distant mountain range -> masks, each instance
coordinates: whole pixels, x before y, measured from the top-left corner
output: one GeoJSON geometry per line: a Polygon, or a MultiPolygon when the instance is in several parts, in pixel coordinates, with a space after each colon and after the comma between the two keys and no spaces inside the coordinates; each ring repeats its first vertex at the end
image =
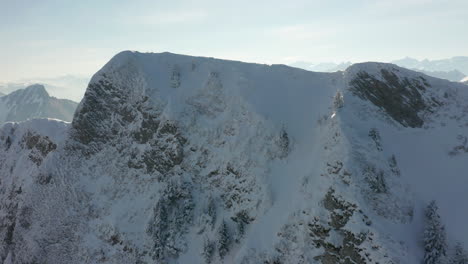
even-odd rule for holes
{"type": "Polygon", "coordinates": [[[26,87],[33,84],[40,83],[44,85],[44,86],[51,95],[60,98],[64,98],[79,102],[82,98],[90,78],[83,76],[69,75],[53,78],[33,78],[23,79],[7,82],[0,82],[0,93],[6,94],[26,87]]]}
{"type": "Polygon", "coordinates": [[[425,74],[433,77],[450,80],[450,81],[457,82],[461,80],[467,76],[461,72],[457,70],[445,71],[432,71],[413,69],[413,70],[424,73],[425,74]]]}
{"type": "MultiPolygon", "coordinates": [[[[408,57],[398,60],[391,61],[391,63],[398,65],[398,66],[418,71],[430,76],[457,82],[460,81],[468,75],[468,57],[464,56],[457,56],[449,59],[433,60],[419,60],[408,57]]],[[[353,63],[350,62],[334,63],[330,62],[322,63],[314,63],[301,61],[290,64],[290,66],[318,72],[328,72],[343,71],[353,63]]]]}
{"type": "Polygon", "coordinates": [[[75,110],[78,104],[73,101],[65,99],[60,99],[50,96],[43,85],[37,84],[26,87],[25,89],[20,89],[0,97],[0,124],[9,121],[23,121],[34,118],[52,118],[67,121],[71,121],[75,110]]]}
{"type": "Polygon", "coordinates": [[[418,60],[413,58],[407,57],[403,59],[393,61],[391,62],[400,66],[412,69],[428,71],[445,71],[445,72],[457,70],[464,74],[464,75],[468,75],[468,56],[458,56],[449,59],[431,60],[426,59],[424,60],[418,60]]]}

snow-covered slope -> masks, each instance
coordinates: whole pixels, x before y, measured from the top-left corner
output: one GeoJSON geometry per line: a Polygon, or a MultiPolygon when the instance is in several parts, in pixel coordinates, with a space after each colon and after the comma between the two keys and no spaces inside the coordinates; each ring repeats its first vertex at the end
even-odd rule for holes
{"type": "Polygon", "coordinates": [[[55,118],[67,121],[71,121],[74,112],[77,106],[77,103],[64,99],[59,99],[49,96],[43,85],[36,84],[13,92],[0,98],[0,124],[9,121],[22,121],[33,118],[55,118]]]}
{"type": "Polygon", "coordinates": [[[450,240],[467,242],[468,234],[460,210],[468,196],[463,189],[468,183],[463,174],[466,170],[468,120],[467,93],[466,85],[433,78],[389,64],[373,63],[355,64],[342,73],[316,73],[280,65],[263,65],[163,53],[153,54],[122,52],[117,55],[93,77],[70,125],[51,120],[33,120],[17,124],[9,123],[0,128],[0,195],[2,220],[0,257],[6,263],[361,263],[419,263],[424,252],[421,243],[423,229],[422,210],[431,199],[437,199],[450,240]]]}

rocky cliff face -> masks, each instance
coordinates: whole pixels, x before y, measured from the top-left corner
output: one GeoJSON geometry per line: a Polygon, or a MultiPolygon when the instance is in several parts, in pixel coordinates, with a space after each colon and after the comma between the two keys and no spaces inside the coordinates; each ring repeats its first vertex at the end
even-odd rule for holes
{"type": "Polygon", "coordinates": [[[77,106],[77,103],[64,99],[59,99],[50,96],[45,89],[44,86],[36,84],[13,92],[0,98],[0,123],[12,121],[23,121],[34,118],[54,118],[66,121],[71,121],[74,112],[77,106]]]}
{"type": "MultiPolygon", "coordinates": [[[[420,237],[405,230],[421,228],[419,199],[427,199],[414,191],[408,178],[415,177],[400,153],[402,149],[392,143],[411,138],[412,132],[426,134],[456,127],[458,132],[466,132],[465,86],[432,78],[388,64],[368,63],[354,65],[343,73],[314,73],[279,65],[271,66],[168,54],[149,54],[122,52],[115,57],[94,76],[71,124],[48,120],[3,125],[0,131],[1,214],[5,216],[0,226],[1,246],[0,256],[4,263],[413,263],[421,259],[422,249],[417,246],[420,237]]],[[[448,178],[460,171],[456,170],[448,174],[448,178]]]]}

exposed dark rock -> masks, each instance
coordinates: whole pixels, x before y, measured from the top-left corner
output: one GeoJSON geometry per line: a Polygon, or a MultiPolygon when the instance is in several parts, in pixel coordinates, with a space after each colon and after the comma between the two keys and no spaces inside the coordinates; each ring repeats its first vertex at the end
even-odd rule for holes
{"type": "Polygon", "coordinates": [[[152,139],[157,130],[158,130],[160,122],[158,121],[156,117],[150,115],[146,115],[142,122],[141,127],[139,131],[135,132],[134,136],[137,142],[142,144],[147,142],[151,139],[152,139]]]}
{"type": "Polygon", "coordinates": [[[104,78],[96,83],[90,83],[86,93],[85,98],[82,102],[80,110],[76,112],[72,124],[72,135],[78,142],[88,146],[87,153],[93,153],[100,149],[99,145],[107,142],[116,136],[116,131],[112,129],[112,116],[116,114],[121,113],[122,120],[130,120],[130,112],[124,106],[128,98],[124,92],[113,84],[111,81],[106,79],[104,74],[104,78]]]}
{"type": "Polygon", "coordinates": [[[86,155],[89,156],[94,153],[100,151],[104,143],[116,146],[118,152],[123,156],[129,156],[127,163],[129,167],[137,169],[146,169],[147,173],[159,172],[164,175],[175,166],[181,164],[184,156],[183,149],[186,140],[181,134],[179,129],[175,123],[168,120],[162,120],[159,111],[150,105],[148,96],[134,97],[130,96],[131,89],[114,85],[112,79],[103,74],[103,78],[97,82],[90,84],[85,99],[72,124],[72,136],[83,145],[77,147],[86,155]],[[132,140],[139,144],[145,144],[149,146],[142,150],[132,148],[132,140]],[[134,127],[131,131],[127,127],[134,127]]]}
{"type": "Polygon", "coordinates": [[[367,238],[367,234],[361,233],[357,235],[343,228],[347,223],[356,210],[357,206],[342,199],[336,196],[334,190],[330,189],[325,196],[323,203],[324,207],[330,212],[330,220],[328,223],[320,220],[319,218],[315,217],[313,221],[308,224],[309,235],[313,238],[312,240],[317,248],[323,248],[325,252],[321,255],[313,257],[316,260],[324,264],[347,263],[354,264],[367,263],[363,256],[361,254],[362,250],[360,246],[367,238]],[[339,245],[333,244],[327,240],[331,236],[331,232],[335,232],[334,236],[341,235],[342,241],[339,245]]]}
{"type": "Polygon", "coordinates": [[[42,185],[44,185],[49,184],[52,180],[52,174],[48,173],[42,173],[38,175],[37,182],[42,185]]]}
{"type": "Polygon", "coordinates": [[[362,99],[371,101],[375,105],[385,110],[388,115],[405,127],[422,127],[424,121],[420,116],[426,112],[432,112],[434,108],[442,104],[434,98],[428,99],[423,99],[422,93],[431,86],[422,78],[410,79],[406,77],[400,79],[394,72],[384,69],[380,71],[383,81],[367,73],[362,71],[357,74],[356,78],[350,81],[351,91],[362,99]]]}
{"type": "Polygon", "coordinates": [[[46,136],[45,137],[40,135],[28,132],[28,133],[24,135],[22,141],[24,145],[27,149],[31,150],[29,157],[35,164],[39,166],[43,160],[48,154],[56,149],[57,145],[54,143],[46,136]]]}
{"type": "Polygon", "coordinates": [[[337,161],[333,164],[327,163],[327,172],[330,174],[339,174],[341,170],[343,167],[343,163],[341,161],[337,161]]]}

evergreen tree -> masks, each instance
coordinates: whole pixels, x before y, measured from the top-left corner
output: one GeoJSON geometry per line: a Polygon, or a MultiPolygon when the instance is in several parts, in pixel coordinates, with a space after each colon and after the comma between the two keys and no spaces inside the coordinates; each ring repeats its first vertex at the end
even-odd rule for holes
{"type": "Polygon", "coordinates": [[[223,258],[228,253],[230,244],[231,243],[231,239],[227,225],[225,221],[223,220],[221,225],[218,231],[218,252],[220,257],[223,258]]]}
{"type": "Polygon", "coordinates": [[[183,242],[181,239],[182,235],[187,232],[188,226],[192,221],[193,216],[192,212],[194,206],[191,191],[191,187],[190,183],[184,182],[175,179],[168,182],[168,183],[157,203],[153,213],[153,217],[148,227],[147,231],[154,241],[154,258],[160,262],[164,262],[165,258],[177,256],[184,247],[183,242]]]}
{"type": "Polygon", "coordinates": [[[339,109],[343,107],[344,105],[344,98],[341,92],[339,91],[338,90],[333,99],[333,102],[335,109],[339,109]]]}
{"type": "Polygon", "coordinates": [[[457,243],[455,247],[455,252],[451,262],[451,264],[468,264],[468,255],[464,249],[461,243],[457,243]]]}
{"type": "Polygon", "coordinates": [[[180,76],[181,78],[180,67],[178,65],[174,65],[173,69],[172,70],[171,83],[171,87],[174,88],[178,88],[180,85],[180,76]]]}
{"type": "Polygon", "coordinates": [[[10,146],[11,148],[12,142],[12,141],[10,137],[8,136],[6,140],[6,150],[9,150],[10,146]]]}
{"type": "Polygon", "coordinates": [[[214,200],[211,196],[208,203],[208,205],[207,212],[210,218],[210,224],[212,228],[212,230],[216,222],[217,213],[216,210],[216,205],[214,200]]]}
{"type": "Polygon", "coordinates": [[[290,141],[289,136],[284,126],[283,127],[281,130],[280,136],[279,137],[278,144],[280,148],[281,152],[280,154],[280,158],[284,158],[289,154],[290,148],[290,141]]]}
{"type": "Polygon", "coordinates": [[[424,250],[425,248],[424,263],[427,264],[440,264],[443,260],[446,255],[447,246],[445,228],[441,222],[440,217],[438,213],[438,208],[435,201],[431,201],[426,210],[425,217],[426,215],[426,226],[424,234],[424,250]]]}
{"type": "Polygon", "coordinates": [[[377,150],[382,151],[383,149],[381,143],[381,139],[379,131],[375,128],[372,128],[369,132],[369,137],[375,142],[377,150]]]}
{"type": "Polygon", "coordinates": [[[246,210],[242,210],[238,212],[237,212],[235,216],[231,218],[237,225],[237,234],[235,240],[238,244],[240,240],[243,236],[244,236],[246,227],[253,219],[250,218],[246,210]]]}
{"type": "Polygon", "coordinates": [[[215,251],[215,244],[207,239],[204,242],[204,248],[202,254],[204,258],[206,263],[211,263],[213,255],[215,251]]]}

